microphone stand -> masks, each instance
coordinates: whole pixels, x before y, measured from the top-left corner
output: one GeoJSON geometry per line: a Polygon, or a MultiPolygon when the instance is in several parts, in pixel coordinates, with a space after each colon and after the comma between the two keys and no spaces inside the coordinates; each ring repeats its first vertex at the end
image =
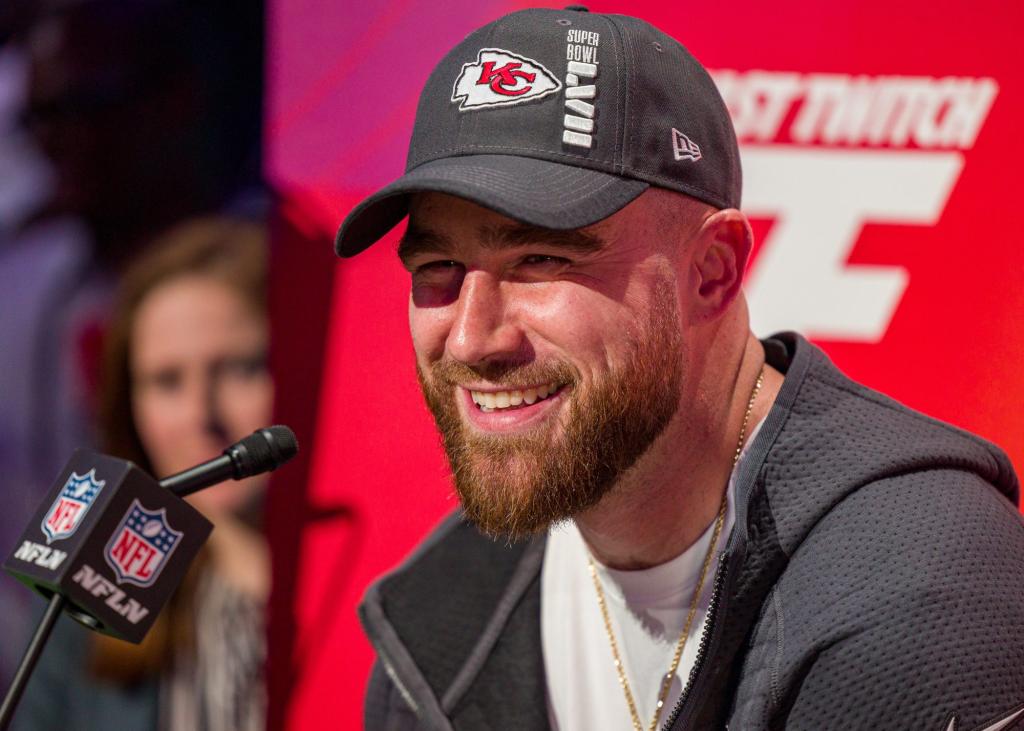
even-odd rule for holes
{"type": "Polygon", "coordinates": [[[11,686],[4,698],[0,711],[0,731],[7,731],[14,712],[56,622],[60,616],[67,600],[59,593],[54,593],[49,602],[44,615],[39,623],[18,667],[11,686]]]}

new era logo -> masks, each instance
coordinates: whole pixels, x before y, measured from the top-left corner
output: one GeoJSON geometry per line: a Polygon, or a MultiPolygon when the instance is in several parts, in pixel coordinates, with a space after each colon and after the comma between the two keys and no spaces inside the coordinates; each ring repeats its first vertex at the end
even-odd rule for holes
{"type": "Polygon", "coordinates": [[[539,98],[560,90],[562,86],[560,81],[546,68],[538,62],[501,49],[481,49],[475,62],[464,64],[460,74],[455,82],[451,102],[461,102],[459,110],[510,105],[539,98]]]}
{"type": "Polygon", "coordinates": [[[672,128],[672,143],[674,159],[677,161],[688,160],[696,161],[701,159],[701,152],[698,145],[677,129],[672,128]]]}

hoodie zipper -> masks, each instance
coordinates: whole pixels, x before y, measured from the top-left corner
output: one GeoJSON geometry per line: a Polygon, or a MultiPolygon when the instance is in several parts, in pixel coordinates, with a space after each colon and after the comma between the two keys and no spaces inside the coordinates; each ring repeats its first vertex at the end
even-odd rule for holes
{"type": "Polygon", "coordinates": [[[391,662],[382,648],[375,643],[371,643],[374,647],[377,657],[381,662],[385,672],[405,702],[406,702],[417,718],[420,718],[420,709],[418,704],[400,679],[391,662]]]}
{"type": "Polygon", "coordinates": [[[661,727],[662,731],[670,731],[678,718],[691,690],[694,685],[706,659],[707,651],[718,609],[724,584],[726,562],[729,554],[723,553],[720,557],[716,572],[707,615],[703,628],[696,658],[689,674],[687,682],[672,712],[661,727]]]}

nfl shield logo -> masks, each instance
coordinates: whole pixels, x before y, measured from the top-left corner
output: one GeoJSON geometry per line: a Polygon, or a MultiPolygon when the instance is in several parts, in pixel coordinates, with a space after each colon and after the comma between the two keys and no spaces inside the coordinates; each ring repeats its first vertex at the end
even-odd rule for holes
{"type": "Polygon", "coordinates": [[[41,527],[48,544],[56,540],[64,539],[72,535],[82,522],[87,512],[106,483],[96,479],[95,468],[84,475],[79,475],[73,472],[43,519],[41,527]]]}
{"type": "Polygon", "coordinates": [[[150,511],[142,507],[138,500],[134,501],[108,542],[105,551],[105,560],[115,572],[117,583],[130,583],[142,587],[151,585],[158,577],[168,558],[174,550],[183,534],[170,526],[166,518],[166,510],[150,511]]]}

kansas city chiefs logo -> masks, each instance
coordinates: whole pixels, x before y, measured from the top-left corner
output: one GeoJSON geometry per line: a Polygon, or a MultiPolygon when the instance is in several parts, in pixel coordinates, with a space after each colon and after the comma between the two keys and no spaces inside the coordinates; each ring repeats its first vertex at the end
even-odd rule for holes
{"type": "Polygon", "coordinates": [[[459,110],[509,105],[539,98],[561,90],[562,84],[551,72],[538,62],[501,49],[480,49],[476,62],[464,64],[460,74],[455,82],[451,102],[461,102],[459,110]]]}

